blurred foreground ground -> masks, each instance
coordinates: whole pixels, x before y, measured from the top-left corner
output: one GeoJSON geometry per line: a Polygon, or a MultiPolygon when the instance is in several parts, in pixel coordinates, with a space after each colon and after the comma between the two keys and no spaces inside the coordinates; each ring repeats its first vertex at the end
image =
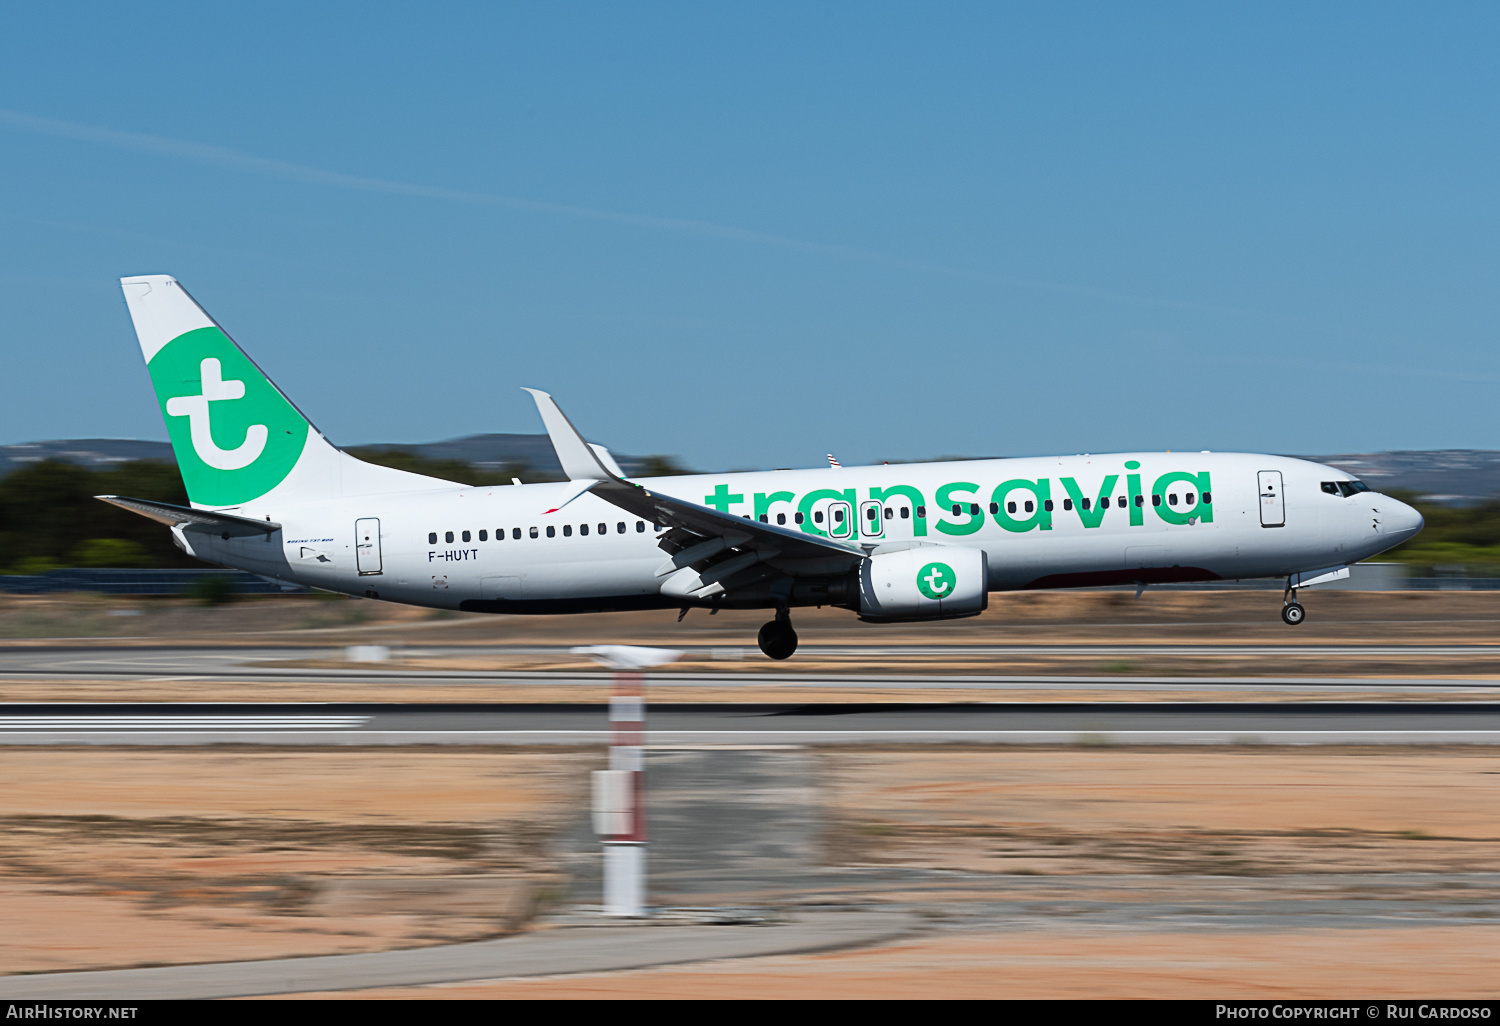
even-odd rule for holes
{"type": "MultiPolygon", "coordinates": [[[[958,677],[1092,676],[1124,681],[1152,678],[1442,678],[1484,685],[1500,677],[1500,592],[1323,592],[1303,596],[1311,615],[1300,628],[1279,621],[1280,596],[1272,592],[1148,591],[1137,600],[1128,591],[1003,594],[980,617],[934,624],[870,625],[839,609],[795,611],[802,647],[792,659],[777,663],[762,657],[753,640],[765,613],[694,610],[679,624],[674,611],[543,617],[460,615],[362,600],[278,596],[207,608],[178,599],[118,601],[98,596],[0,597],[0,652],[179,647],[245,652],[250,669],[357,670],[344,657],[346,645],[383,645],[390,649],[390,661],[370,666],[385,678],[309,682],[297,678],[185,679],[182,674],[135,680],[9,674],[0,684],[0,700],[15,702],[133,701],[346,702],[600,702],[607,692],[602,675],[597,689],[549,686],[554,675],[598,672],[586,658],[569,654],[570,646],[607,643],[683,647],[688,657],[654,672],[664,678],[705,678],[672,693],[674,701],[968,701],[958,677]],[[890,677],[954,676],[954,693],[891,690],[890,677]],[[440,673],[509,674],[489,681],[448,682],[440,673]],[[796,690],[777,691],[776,680],[803,680],[796,690]],[[828,684],[814,695],[803,684],[809,677],[828,684]],[[859,686],[860,679],[884,682],[880,691],[859,686]],[[746,686],[734,682],[739,677],[760,677],[746,686]],[[275,658],[250,654],[275,648],[275,658]]],[[[1132,700],[1132,695],[1117,688],[1109,695],[1076,693],[1063,700],[1132,700]]],[[[1060,700],[1058,692],[1009,692],[1007,701],[1060,700]]]]}
{"type": "MultiPolygon", "coordinates": [[[[871,950],[576,977],[401,989],[420,996],[1306,996],[1496,996],[1500,983],[1500,758],[1487,749],[1393,748],[945,748],[652,752],[654,903],[775,909],[803,904],[916,909],[929,924],[911,940],[871,950]],[[718,802],[766,810],[759,852],[714,820],[718,802]]],[[[574,902],[597,901],[586,822],[586,771],[603,763],[599,750],[468,750],[86,749],[0,748],[0,774],[7,782],[0,876],[7,926],[0,938],[0,973],[178,963],[407,947],[496,934],[553,921],[574,902]]]]}
{"type": "MultiPolygon", "coordinates": [[[[928,926],[907,941],[874,949],[616,973],[364,992],[361,996],[667,996],[1498,997],[1500,981],[1500,751],[1486,747],[1150,748],[936,746],[659,750],[650,753],[653,902],[663,906],[903,908],[920,912],[928,926]]],[[[587,828],[588,772],[604,764],[599,748],[0,747],[0,974],[397,949],[555,926],[597,898],[597,848],[587,828]]],[[[357,600],[276,597],[217,607],[72,596],[0,599],[0,648],[159,646],[295,649],[282,680],[7,679],[0,681],[0,701],[599,702],[608,684],[563,689],[548,680],[590,669],[567,646],[606,643],[689,646],[692,658],[662,672],[728,678],[670,692],[673,701],[947,701],[964,692],[862,689],[857,681],[901,674],[1456,678],[1487,688],[1500,674],[1500,654],[1470,647],[1500,642],[1500,593],[1308,593],[1306,626],[1282,626],[1275,592],[1146,592],[995,595],[985,616],[943,624],[872,627],[839,610],[797,612],[804,650],[776,665],[752,647],[762,613],[661,612],[570,617],[467,617],[357,600]],[[295,668],[342,667],[343,645],[391,645],[388,679],[306,683],[295,668]],[[828,682],[823,692],[733,682],[752,673],[828,682]],[[454,669],[518,674],[461,686],[419,673],[454,669]],[[1415,646],[1454,646],[1453,652],[1402,652],[1415,646]],[[1169,653],[1130,646],[1185,645],[1169,653]]]]}

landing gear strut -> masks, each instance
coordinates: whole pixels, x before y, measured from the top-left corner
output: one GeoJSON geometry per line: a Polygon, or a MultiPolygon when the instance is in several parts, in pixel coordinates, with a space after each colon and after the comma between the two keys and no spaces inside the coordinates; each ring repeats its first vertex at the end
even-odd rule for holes
{"type": "Polygon", "coordinates": [[[1297,601],[1296,590],[1292,588],[1289,580],[1287,588],[1284,593],[1284,605],[1280,616],[1287,625],[1294,626],[1302,624],[1306,617],[1305,608],[1297,601]]]}
{"type": "Polygon", "coordinates": [[[768,657],[775,660],[783,660],[789,658],[795,652],[798,645],[798,637],[790,622],[789,611],[784,607],[777,611],[776,618],[764,624],[760,629],[758,635],[758,644],[763,653],[768,657]]]}

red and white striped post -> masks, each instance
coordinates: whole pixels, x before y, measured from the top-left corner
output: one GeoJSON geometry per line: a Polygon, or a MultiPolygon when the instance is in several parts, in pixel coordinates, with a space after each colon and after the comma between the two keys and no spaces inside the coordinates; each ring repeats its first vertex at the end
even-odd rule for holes
{"type": "Polygon", "coordinates": [[[639,917],[644,914],[645,904],[646,823],[643,754],[645,713],[643,680],[640,673],[622,671],[615,674],[610,706],[612,737],[609,755],[609,770],[615,779],[617,815],[609,826],[611,832],[604,839],[604,910],[606,915],[639,917]]]}
{"type": "Polygon", "coordinates": [[[615,669],[610,706],[611,740],[608,769],[593,774],[593,810],[595,831],[602,838],[604,861],[604,915],[638,917],[646,915],[646,812],[644,766],[645,715],[644,668],[672,661],[684,654],[680,651],[629,646],[595,646],[573,649],[615,669]]]}

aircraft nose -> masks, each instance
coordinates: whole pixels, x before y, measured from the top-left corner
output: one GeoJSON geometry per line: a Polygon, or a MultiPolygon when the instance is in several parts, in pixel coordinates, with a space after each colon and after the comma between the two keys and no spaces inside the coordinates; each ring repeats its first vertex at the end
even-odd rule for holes
{"type": "Polygon", "coordinates": [[[1421,513],[1412,506],[1381,494],[1379,505],[1384,532],[1387,537],[1403,542],[1416,535],[1423,528],[1425,521],[1421,513]]]}

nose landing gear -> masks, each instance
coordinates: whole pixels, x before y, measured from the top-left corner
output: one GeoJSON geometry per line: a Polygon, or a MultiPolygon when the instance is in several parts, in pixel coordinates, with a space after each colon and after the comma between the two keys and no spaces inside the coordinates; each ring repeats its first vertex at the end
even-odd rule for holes
{"type": "Polygon", "coordinates": [[[1297,601],[1296,590],[1292,588],[1289,580],[1287,588],[1284,593],[1284,603],[1281,615],[1284,623],[1291,626],[1296,626],[1302,624],[1306,617],[1306,609],[1297,601]]]}
{"type": "Polygon", "coordinates": [[[798,637],[790,622],[789,611],[784,607],[777,611],[775,619],[764,624],[760,629],[758,635],[758,645],[765,655],[774,660],[785,660],[795,653],[798,643],[798,637]]]}

